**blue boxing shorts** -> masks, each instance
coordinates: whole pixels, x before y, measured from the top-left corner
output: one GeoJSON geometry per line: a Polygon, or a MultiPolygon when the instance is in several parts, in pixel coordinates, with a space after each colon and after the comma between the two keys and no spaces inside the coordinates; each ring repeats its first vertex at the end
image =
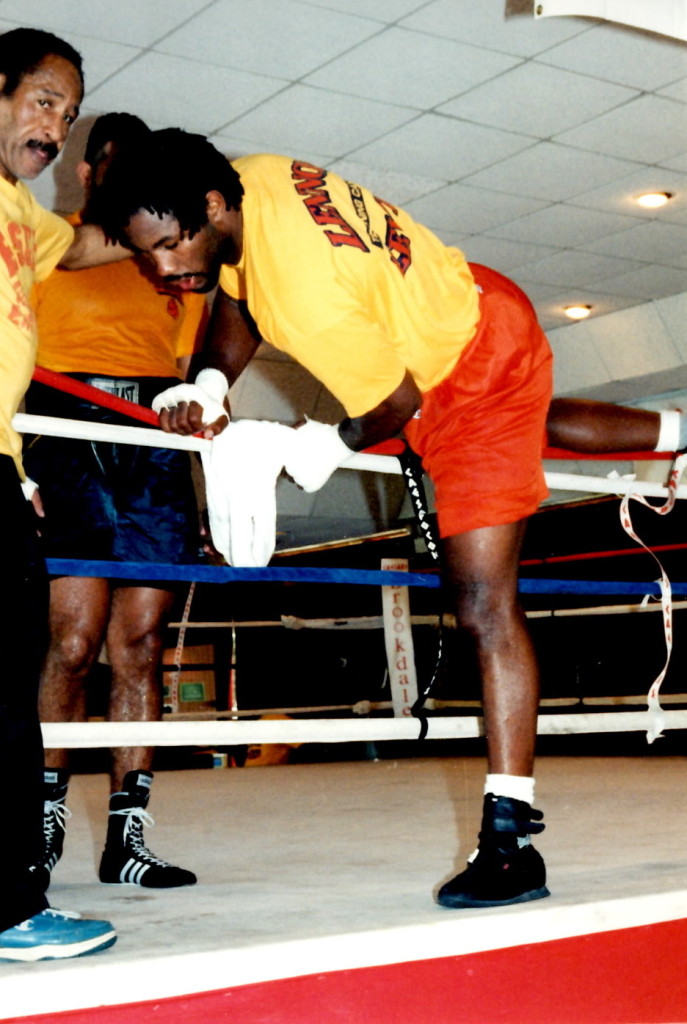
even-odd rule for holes
{"type": "MultiPolygon", "coordinates": [[[[199,546],[198,513],[191,471],[190,453],[171,449],[40,436],[25,436],[23,458],[27,475],[37,483],[46,516],[40,524],[45,558],[168,563],[191,563],[198,560],[199,546]]],[[[131,425],[133,421],[102,407],[34,382],[26,396],[26,411],[31,414],[131,425]]],[[[73,373],[69,376],[149,407],[155,394],[180,382],[173,378],[144,377],[118,378],[73,373]]]]}

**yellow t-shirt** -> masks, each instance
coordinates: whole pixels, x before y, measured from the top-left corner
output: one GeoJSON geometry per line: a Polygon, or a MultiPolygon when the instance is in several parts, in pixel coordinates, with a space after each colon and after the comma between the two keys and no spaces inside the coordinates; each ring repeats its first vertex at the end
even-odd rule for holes
{"type": "MultiPolygon", "coordinates": [[[[176,360],[197,350],[199,329],[206,307],[205,297],[198,294],[172,295],[152,278],[146,275],[135,259],[126,259],[120,262],[76,271],[56,270],[35,289],[34,298],[39,335],[37,364],[53,371],[126,376],[179,377],[176,360]]],[[[72,215],[70,222],[79,223],[79,215],[72,215]]]]}
{"type": "Polygon", "coordinates": [[[35,281],[43,280],[54,268],[73,240],[74,230],[63,219],[41,207],[22,181],[14,185],[0,177],[0,453],[12,456],[22,477],[21,456],[21,438],[10,425],[30,381],[34,366],[37,342],[35,316],[31,303],[31,292],[35,281]]]}
{"type": "Polygon", "coordinates": [[[462,252],[447,246],[403,211],[373,196],[369,191],[315,166],[273,154],[242,157],[233,162],[246,192],[243,201],[243,250],[240,264],[223,266],[219,284],[231,297],[245,299],[263,337],[311,371],[340,400],[350,417],[360,416],[375,407],[397,388],[408,369],[422,392],[429,390],[448,375],[474,334],[479,317],[478,293],[462,252]]]}

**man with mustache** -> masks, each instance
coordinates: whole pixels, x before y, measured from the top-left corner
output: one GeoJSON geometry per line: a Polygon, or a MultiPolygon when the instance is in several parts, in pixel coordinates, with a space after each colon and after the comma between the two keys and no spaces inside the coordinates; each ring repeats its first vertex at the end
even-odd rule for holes
{"type": "Polygon", "coordinates": [[[102,233],[92,225],[76,233],[65,221],[40,207],[21,179],[35,179],[59,153],[78,114],[83,92],[82,60],[71,45],[48,33],[31,29],[19,29],[0,35],[0,491],[3,509],[3,529],[1,537],[0,644],[4,655],[0,683],[0,772],[6,781],[2,810],[7,827],[0,849],[0,959],[30,961],[78,956],[112,946],[117,936],[110,922],[90,920],[51,909],[31,867],[41,855],[43,844],[43,749],[37,709],[38,681],[47,634],[48,584],[29,504],[22,493],[21,439],[11,425],[34,368],[37,337],[30,297],[33,284],[45,278],[56,265],[83,266],[124,257],[125,251],[105,247],[102,233]]]}

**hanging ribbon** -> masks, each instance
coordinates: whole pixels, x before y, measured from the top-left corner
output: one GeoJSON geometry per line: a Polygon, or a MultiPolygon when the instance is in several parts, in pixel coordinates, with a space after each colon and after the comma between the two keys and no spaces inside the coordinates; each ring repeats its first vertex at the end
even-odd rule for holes
{"type": "Polygon", "coordinates": [[[665,724],[665,715],[660,703],[660,688],[668,669],[671,657],[673,644],[672,593],[670,581],[659,559],[635,532],[630,516],[630,504],[632,500],[638,501],[659,515],[666,515],[674,508],[679,481],[687,464],[687,453],[675,458],[668,483],[668,497],[662,506],[651,505],[641,494],[627,493],[621,501],[620,510],[621,524],[629,536],[649,553],[659,567],[660,577],[656,582],[660,589],[666,649],[666,658],[663,668],[652,684],[647,697],[649,716],[649,727],[647,733],[647,742],[651,744],[662,735],[665,724]]]}

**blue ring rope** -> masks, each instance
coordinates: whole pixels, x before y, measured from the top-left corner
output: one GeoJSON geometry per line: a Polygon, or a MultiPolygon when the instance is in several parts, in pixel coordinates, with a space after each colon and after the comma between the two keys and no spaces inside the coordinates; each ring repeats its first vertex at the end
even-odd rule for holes
{"type": "Polygon", "coordinates": [[[413,586],[436,588],[440,586],[440,577],[399,571],[367,570],[355,570],[331,568],[284,567],[245,568],[239,567],[219,567],[195,564],[177,565],[154,563],[94,561],[63,559],[47,559],[47,566],[49,574],[87,577],[179,581],[192,581],[212,583],[280,581],[278,582],[313,582],[366,585],[413,586]]]}
{"type": "MultiPolygon", "coordinates": [[[[84,577],[200,582],[210,583],[251,582],[310,582],[365,585],[378,585],[436,588],[440,586],[440,576],[408,572],[333,568],[279,567],[250,568],[209,566],[197,564],[179,565],[152,563],[97,561],[63,559],[47,559],[47,567],[50,574],[84,577]]],[[[519,592],[527,594],[555,594],[660,595],[660,587],[657,581],[640,582],[522,578],[519,582],[519,592]]],[[[687,583],[673,582],[671,586],[673,595],[687,595],[687,583]]]]}
{"type": "MultiPolygon", "coordinates": [[[[621,581],[531,579],[521,579],[519,583],[519,589],[521,593],[534,594],[556,594],[647,595],[645,594],[660,596],[660,587],[657,581],[637,582],[621,581]]],[[[673,595],[687,595],[687,583],[671,582],[671,590],[673,595]]]]}

